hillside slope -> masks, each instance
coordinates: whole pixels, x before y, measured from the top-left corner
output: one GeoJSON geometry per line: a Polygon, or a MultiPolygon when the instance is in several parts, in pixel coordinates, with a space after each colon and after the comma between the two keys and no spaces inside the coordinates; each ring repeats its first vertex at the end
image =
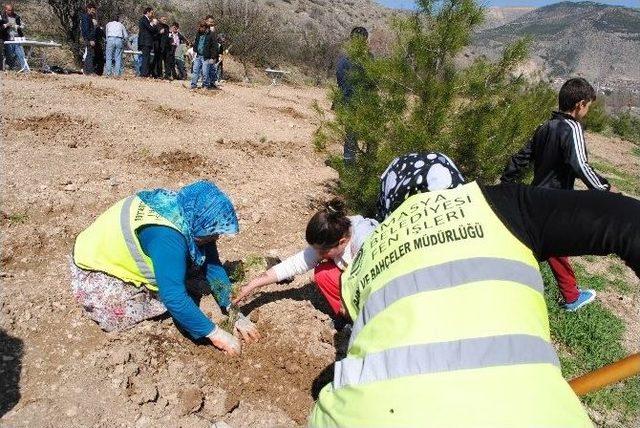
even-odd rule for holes
{"type": "MultiPolygon", "coordinates": [[[[357,25],[373,28],[385,26],[389,18],[402,11],[387,8],[372,0],[252,0],[247,3],[261,3],[265,8],[281,17],[284,22],[288,23],[290,29],[295,32],[314,29],[326,34],[334,34],[340,37],[346,36],[353,27],[357,25]]],[[[171,0],[178,7],[183,7],[194,9],[203,3],[201,0],[189,0],[185,1],[171,0]]]]}

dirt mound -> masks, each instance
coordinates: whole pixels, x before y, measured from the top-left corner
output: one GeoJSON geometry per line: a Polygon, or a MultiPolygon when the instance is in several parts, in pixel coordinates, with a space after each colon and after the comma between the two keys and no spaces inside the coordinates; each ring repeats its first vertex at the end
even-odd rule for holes
{"type": "Polygon", "coordinates": [[[247,156],[250,158],[261,157],[274,158],[297,157],[302,155],[299,144],[288,141],[275,141],[269,140],[263,137],[257,141],[250,140],[238,141],[233,141],[229,143],[232,148],[242,151],[247,156]]]}
{"type": "Polygon", "coordinates": [[[193,113],[187,110],[170,107],[163,105],[157,105],[151,108],[151,110],[156,113],[163,117],[182,122],[186,122],[193,121],[194,117],[193,113]]]}
{"type": "Polygon", "coordinates": [[[71,148],[83,147],[87,145],[88,138],[92,133],[92,124],[84,119],[78,117],[74,117],[64,113],[56,112],[41,116],[31,116],[24,118],[6,120],[6,127],[7,131],[14,133],[27,131],[33,134],[34,139],[41,141],[44,144],[58,144],[62,142],[71,148]]]}
{"type": "Polygon", "coordinates": [[[96,85],[92,82],[86,82],[84,83],[79,83],[65,86],[65,90],[66,89],[79,92],[88,97],[95,98],[111,98],[115,97],[121,99],[120,93],[116,90],[112,88],[108,88],[96,85]]]}
{"type": "Polygon", "coordinates": [[[155,156],[145,156],[145,153],[139,154],[144,160],[150,166],[162,169],[166,173],[174,175],[193,174],[193,173],[201,175],[206,174],[211,175],[215,175],[218,170],[217,166],[200,154],[187,152],[180,149],[170,151],[161,153],[155,156]]]}
{"type": "Polygon", "coordinates": [[[308,117],[292,107],[288,106],[289,107],[282,107],[276,108],[277,111],[295,119],[305,119],[308,117]]]}

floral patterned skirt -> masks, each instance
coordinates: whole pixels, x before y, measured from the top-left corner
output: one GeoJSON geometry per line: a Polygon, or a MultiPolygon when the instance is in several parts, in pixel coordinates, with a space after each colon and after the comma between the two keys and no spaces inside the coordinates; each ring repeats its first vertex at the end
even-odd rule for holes
{"type": "Polygon", "coordinates": [[[83,307],[90,318],[97,322],[104,331],[121,331],[127,329],[144,320],[164,314],[167,310],[163,303],[158,299],[156,294],[144,287],[137,287],[101,272],[86,271],[76,266],[74,262],[70,259],[71,284],[74,295],[78,302],[83,307]]]}

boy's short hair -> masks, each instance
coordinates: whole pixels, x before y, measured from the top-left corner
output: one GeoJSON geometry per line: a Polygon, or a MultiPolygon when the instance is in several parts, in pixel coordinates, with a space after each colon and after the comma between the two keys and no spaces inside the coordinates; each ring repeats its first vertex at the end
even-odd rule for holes
{"type": "Polygon", "coordinates": [[[153,9],[152,7],[145,7],[143,11],[143,15],[144,13],[145,15],[150,12],[154,10],[153,9]]]}
{"type": "Polygon", "coordinates": [[[173,22],[172,25],[173,27],[180,28],[180,26],[178,22],[173,22]]]}
{"type": "Polygon", "coordinates": [[[365,39],[368,39],[368,32],[366,28],[359,26],[353,28],[350,34],[350,37],[353,38],[357,36],[362,37],[365,39]]]}
{"type": "Polygon", "coordinates": [[[86,10],[95,9],[97,9],[95,3],[88,3],[86,6],[86,10]]]}
{"type": "Polygon", "coordinates": [[[571,78],[563,84],[560,90],[558,99],[559,101],[559,109],[564,112],[571,111],[575,108],[576,104],[583,100],[588,102],[596,100],[596,92],[590,83],[583,78],[571,78]]]}

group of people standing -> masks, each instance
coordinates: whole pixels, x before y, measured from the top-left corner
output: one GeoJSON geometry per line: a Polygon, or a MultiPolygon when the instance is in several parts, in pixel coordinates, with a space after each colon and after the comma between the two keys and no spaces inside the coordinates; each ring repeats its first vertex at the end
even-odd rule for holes
{"type": "Polygon", "coordinates": [[[124,51],[127,46],[134,51],[133,58],[136,76],[170,80],[186,80],[188,76],[188,60],[192,59],[192,69],[191,87],[196,88],[199,80],[202,79],[202,87],[209,89],[219,89],[217,84],[222,78],[222,54],[226,48],[224,35],[216,33],[214,18],[210,15],[204,18],[199,24],[193,43],[183,35],[178,22],[169,23],[168,17],[164,16],[156,18],[153,8],[146,7],[138,23],[138,34],[130,35],[118,16],[114,16],[103,29],[99,24],[97,18],[97,9],[95,4],[89,4],[82,18],[81,32],[84,43],[84,74],[96,74],[108,76],[122,76],[124,72],[124,51]]]}

